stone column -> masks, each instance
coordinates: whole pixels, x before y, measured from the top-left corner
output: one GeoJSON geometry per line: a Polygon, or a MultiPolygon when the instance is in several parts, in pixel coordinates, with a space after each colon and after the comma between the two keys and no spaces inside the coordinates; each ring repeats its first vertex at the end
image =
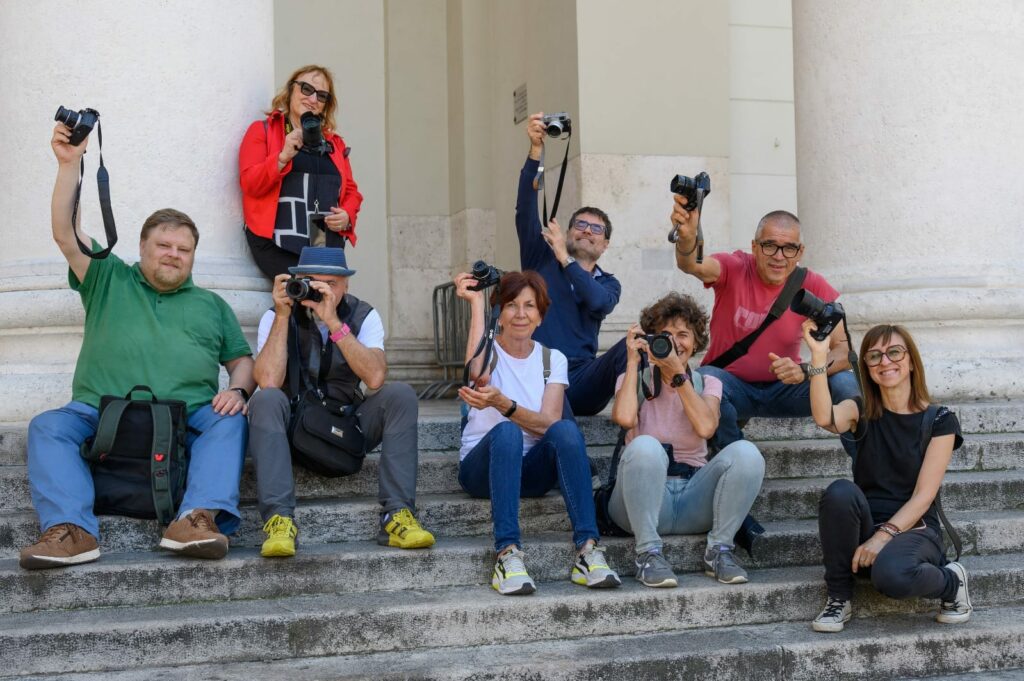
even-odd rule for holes
{"type": "MultiPolygon", "coordinates": [[[[90,107],[100,110],[104,136],[103,156],[111,175],[112,202],[120,239],[114,252],[130,263],[138,258],[138,232],[145,217],[158,208],[175,207],[192,216],[201,232],[193,278],[199,285],[216,290],[236,311],[252,342],[259,315],[269,302],[267,284],[252,264],[244,242],[237,172],[237,149],[245,129],[269,104],[273,91],[273,9],[271,0],[179,1],[167,3],[114,0],[101,3],[0,3],[0,44],[5,45],[0,67],[0,91],[4,92],[7,114],[0,130],[0,175],[7,184],[0,195],[0,349],[0,421],[22,421],[68,400],[84,315],[79,298],[67,286],[67,266],[51,238],[49,208],[56,163],[48,145],[57,105],[75,109],[90,107]]],[[[94,182],[99,153],[95,130],[86,157],[83,226],[99,239],[103,232],[94,182]]]]}
{"type": "Polygon", "coordinates": [[[1018,74],[1024,61],[1024,5],[1009,0],[980,3],[893,2],[793,0],[793,23],[799,208],[808,264],[827,275],[840,291],[856,332],[886,320],[907,325],[922,349],[932,395],[944,399],[1021,397],[1024,393],[1024,197],[1020,187],[1024,144],[1024,82],[1018,74]]]}

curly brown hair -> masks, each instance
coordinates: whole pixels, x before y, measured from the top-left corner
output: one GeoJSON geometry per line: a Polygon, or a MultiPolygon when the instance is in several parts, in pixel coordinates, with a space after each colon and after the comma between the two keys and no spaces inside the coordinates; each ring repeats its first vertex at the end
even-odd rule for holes
{"type": "Polygon", "coordinates": [[[694,352],[700,352],[706,349],[709,341],[708,324],[708,316],[704,309],[691,296],[674,291],[669,293],[653,304],[643,309],[640,316],[640,324],[645,334],[652,334],[656,333],[673,319],[679,318],[693,331],[695,341],[694,352]]]}

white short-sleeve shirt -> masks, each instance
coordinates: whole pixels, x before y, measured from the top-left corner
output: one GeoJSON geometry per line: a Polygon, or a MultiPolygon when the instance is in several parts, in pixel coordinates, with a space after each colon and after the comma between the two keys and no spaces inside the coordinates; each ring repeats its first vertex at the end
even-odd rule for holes
{"type": "MultiPolygon", "coordinates": [[[[356,337],[359,342],[366,347],[384,350],[384,339],[385,335],[382,320],[378,312],[374,309],[369,312],[364,320],[356,337]]],[[[269,336],[276,312],[271,309],[266,312],[261,319],[258,329],[257,338],[257,355],[261,350],[269,336]]],[[[325,343],[328,336],[328,330],[326,324],[318,320],[317,325],[325,343]]]]}

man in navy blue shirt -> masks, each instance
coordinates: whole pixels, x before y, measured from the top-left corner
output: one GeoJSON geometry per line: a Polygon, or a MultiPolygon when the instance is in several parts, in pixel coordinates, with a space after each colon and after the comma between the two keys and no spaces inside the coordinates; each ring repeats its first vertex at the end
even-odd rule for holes
{"type": "Polygon", "coordinates": [[[530,152],[520,176],[516,212],[516,224],[520,246],[521,269],[539,271],[546,283],[551,304],[543,322],[534,334],[534,339],[546,346],[559,350],[567,357],[569,365],[569,385],[566,396],[575,415],[591,415],[600,412],[614,395],[616,377],[625,370],[626,349],[624,339],[619,341],[601,357],[597,357],[598,335],[602,321],[614,309],[620,298],[621,286],[615,276],[602,270],[596,263],[608,246],[612,229],[611,221],[604,211],[593,207],[583,207],[574,212],[565,232],[553,218],[544,229],[538,213],[536,180],[544,144],[545,128],[541,120],[543,113],[536,113],[528,119],[527,133],[531,144],[530,152]]]}

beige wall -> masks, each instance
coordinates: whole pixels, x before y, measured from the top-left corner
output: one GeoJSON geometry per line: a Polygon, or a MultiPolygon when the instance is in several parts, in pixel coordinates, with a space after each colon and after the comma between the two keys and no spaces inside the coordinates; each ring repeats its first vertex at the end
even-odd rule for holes
{"type": "Polygon", "coordinates": [[[387,182],[385,82],[385,17],[383,3],[355,0],[276,0],[274,4],[274,40],[275,86],[279,87],[295,68],[308,63],[321,63],[332,70],[339,99],[337,119],[338,130],[352,150],[350,158],[354,177],[364,197],[358,224],[359,246],[347,250],[348,263],[359,272],[351,281],[351,290],[355,295],[367,298],[387,321],[390,302],[387,208],[387,182]]]}

